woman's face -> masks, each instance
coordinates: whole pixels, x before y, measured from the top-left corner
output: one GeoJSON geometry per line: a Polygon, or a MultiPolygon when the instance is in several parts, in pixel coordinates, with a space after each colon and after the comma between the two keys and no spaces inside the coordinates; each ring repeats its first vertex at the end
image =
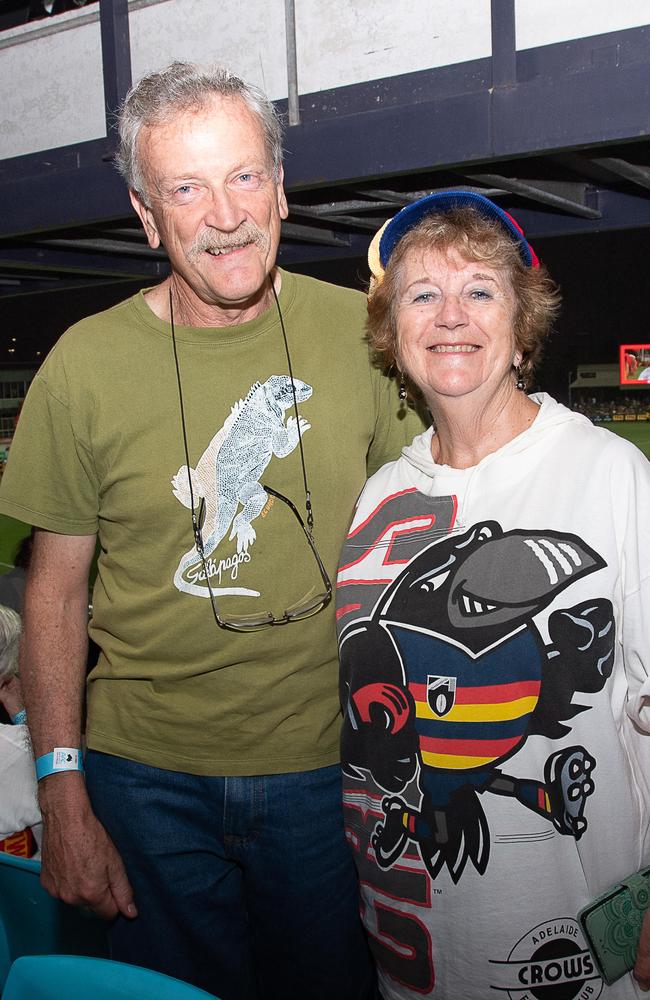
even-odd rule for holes
{"type": "Polygon", "coordinates": [[[506,272],[481,262],[468,261],[453,249],[442,251],[423,248],[414,250],[404,259],[397,309],[398,360],[401,368],[422,391],[427,401],[434,404],[443,397],[473,397],[477,402],[486,401],[502,388],[512,385],[511,367],[521,362],[521,353],[516,346],[513,325],[515,309],[514,295],[506,272]]]}

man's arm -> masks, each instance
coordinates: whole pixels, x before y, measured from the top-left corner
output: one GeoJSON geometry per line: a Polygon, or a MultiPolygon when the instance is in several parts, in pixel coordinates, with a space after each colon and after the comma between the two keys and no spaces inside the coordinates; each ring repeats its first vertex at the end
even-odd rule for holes
{"type": "MultiPolygon", "coordinates": [[[[87,651],[88,578],[95,547],[95,535],[72,536],[37,530],[26,585],[23,610],[24,630],[21,652],[21,678],[35,757],[51,752],[55,746],[80,747],[87,651]]],[[[39,799],[43,817],[42,884],[53,895],[69,903],[87,906],[108,920],[120,913],[129,917],[137,916],[131,887],[118,852],[92,811],[81,771],[52,774],[39,782],[39,799]]]]}

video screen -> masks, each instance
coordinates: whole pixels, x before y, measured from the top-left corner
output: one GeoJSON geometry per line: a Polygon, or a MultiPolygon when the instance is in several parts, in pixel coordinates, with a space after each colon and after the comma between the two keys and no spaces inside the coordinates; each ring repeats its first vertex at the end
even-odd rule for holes
{"type": "Polygon", "coordinates": [[[620,385],[634,385],[650,387],[650,343],[644,344],[633,344],[619,345],[620,385]]]}

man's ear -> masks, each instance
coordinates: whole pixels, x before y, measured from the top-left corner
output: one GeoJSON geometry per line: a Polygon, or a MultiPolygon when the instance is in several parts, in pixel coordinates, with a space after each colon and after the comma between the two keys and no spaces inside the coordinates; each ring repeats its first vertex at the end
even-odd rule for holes
{"type": "Polygon", "coordinates": [[[284,173],[283,168],[281,165],[277,182],[277,193],[279,214],[281,219],[286,219],[289,213],[287,201],[283,186],[284,180],[284,173]]]}
{"type": "Polygon", "coordinates": [[[141,222],[151,248],[156,250],[161,244],[161,239],[151,209],[146,206],[138,192],[130,188],[129,194],[132,205],[141,222]]]}

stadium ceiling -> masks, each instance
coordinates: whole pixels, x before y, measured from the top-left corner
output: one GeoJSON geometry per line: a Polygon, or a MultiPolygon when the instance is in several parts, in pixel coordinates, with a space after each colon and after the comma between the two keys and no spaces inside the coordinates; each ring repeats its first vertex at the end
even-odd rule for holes
{"type": "MultiPolygon", "coordinates": [[[[364,256],[371,234],[402,206],[433,190],[458,187],[481,191],[515,214],[531,237],[557,236],[650,226],[650,27],[643,27],[516,52],[514,0],[491,0],[493,57],[299,97],[298,122],[287,129],[285,171],[290,216],[283,226],[279,262],[287,265],[364,256]]],[[[113,164],[114,138],[107,138],[0,161],[0,297],[23,295],[119,280],[155,281],[168,272],[165,253],[149,249],[113,164]]],[[[127,0],[99,0],[107,121],[131,82],[127,0]]]]}

